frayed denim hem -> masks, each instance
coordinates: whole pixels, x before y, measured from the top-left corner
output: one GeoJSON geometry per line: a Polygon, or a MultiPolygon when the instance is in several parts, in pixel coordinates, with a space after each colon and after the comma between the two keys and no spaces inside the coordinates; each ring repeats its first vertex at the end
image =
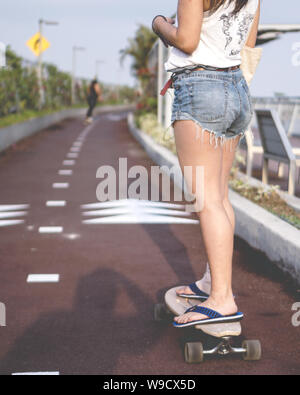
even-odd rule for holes
{"type": "Polygon", "coordinates": [[[196,140],[201,139],[202,144],[204,141],[204,132],[206,131],[210,133],[210,144],[215,146],[216,149],[219,146],[223,147],[226,142],[230,141],[230,151],[232,152],[233,149],[232,144],[234,140],[238,137],[240,137],[239,142],[237,149],[239,147],[241,142],[245,137],[246,133],[249,133],[253,141],[253,134],[251,130],[247,131],[240,131],[236,133],[232,136],[228,136],[222,131],[217,131],[206,127],[205,122],[202,124],[191,116],[190,114],[185,113],[181,113],[180,116],[173,117],[171,121],[171,125],[166,129],[165,134],[169,130],[171,126],[173,126],[176,121],[194,121],[196,128],[196,140]]]}

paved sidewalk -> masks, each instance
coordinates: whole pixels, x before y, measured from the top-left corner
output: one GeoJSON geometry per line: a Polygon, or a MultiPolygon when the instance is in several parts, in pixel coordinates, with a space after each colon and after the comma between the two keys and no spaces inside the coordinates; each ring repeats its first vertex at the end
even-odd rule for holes
{"type": "MultiPolygon", "coordinates": [[[[198,224],[185,222],[179,215],[163,216],[175,223],[154,223],[163,221],[159,214],[152,216],[153,224],[142,223],[149,219],[145,204],[131,204],[126,219],[112,207],[112,213],[108,212],[105,224],[102,216],[91,203],[97,203],[96,192],[97,185],[96,172],[100,165],[109,165],[118,170],[119,157],[128,158],[128,166],[143,165],[150,171],[152,162],[127,131],[126,113],[100,115],[92,127],[85,128],[79,120],[65,121],[19,144],[0,158],[0,248],[0,302],[5,303],[7,314],[7,327],[0,327],[0,374],[31,372],[56,372],[62,374],[280,374],[300,374],[300,329],[292,326],[292,305],[300,300],[300,296],[283,274],[262,256],[237,239],[234,257],[234,282],[239,308],[247,314],[243,324],[245,338],[261,340],[264,352],[262,361],[253,363],[242,361],[236,357],[210,359],[202,365],[186,365],[180,347],[183,334],[170,326],[159,325],[153,321],[153,305],[162,299],[165,290],[175,285],[190,283],[200,276],[205,265],[205,258],[198,224]],[[22,205],[19,207],[4,207],[4,205],[22,205]],[[24,221],[17,224],[2,221],[24,221]],[[139,223],[123,223],[135,219],[139,223]],[[61,206],[53,207],[58,200],[61,206]],[[98,224],[85,221],[97,220],[98,224]],[[29,275],[44,275],[37,278],[29,275]]],[[[173,211],[174,207],[161,205],[157,207],[173,211]]]]}

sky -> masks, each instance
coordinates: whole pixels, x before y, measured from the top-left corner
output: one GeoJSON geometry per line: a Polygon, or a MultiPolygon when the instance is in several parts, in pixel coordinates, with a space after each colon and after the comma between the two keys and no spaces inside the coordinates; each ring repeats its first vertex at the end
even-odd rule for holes
{"type": "MultiPolygon", "coordinates": [[[[37,59],[26,46],[26,41],[38,31],[38,21],[41,17],[47,20],[59,22],[59,26],[44,26],[44,36],[51,42],[51,47],[45,52],[43,57],[44,61],[55,64],[65,71],[71,71],[72,65],[72,49],[74,45],[87,48],[84,52],[79,52],[77,56],[77,76],[89,78],[94,77],[96,68],[96,60],[104,61],[99,67],[100,80],[109,83],[135,85],[130,69],[130,58],[121,68],[119,51],[127,45],[128,38],[133,36],[139,24],[151,25],[152,18],[157,14],[171,15],[175,12],[177,5],[177,0],[8,0],[2,0],[0,8],[0,42],[8,44],[20,55],[32,61],[37,59]]],[[[282,92],[290,96],[300,96],[300,67],[293,66],[292,59],[293,53],[292,48],[295,43],[300,43],[300,33],[291,33],[285,35],[280,39],[264,46],[264,52],[262,60],[252,85],[252,95],[257,96],[271,96],[275,92],[282,92]]],[[[300,23],[300,0],[262,0],[262,8],[261,23],[300,23]]]]}

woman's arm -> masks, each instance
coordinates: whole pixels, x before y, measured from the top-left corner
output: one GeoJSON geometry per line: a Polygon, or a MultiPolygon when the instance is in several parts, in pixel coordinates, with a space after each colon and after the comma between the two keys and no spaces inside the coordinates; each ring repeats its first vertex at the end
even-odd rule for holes
{"type": "Polygon", "coordinates": [[[99,84],[96,84],[95,86],[95,90],[97,94],[98,100],[101,101],[102,92],[99,84]]]}
{"type": "Polygon", "coordinates": [[[166,21],[162,16],[155,19],[154,24],[155,31],[162,35],[166,42],[184,52],[187,54],[192,54],[198,46],[200,39],[203,17],[203,0],[178,0],[178,28],[174,27],[170,21],[166,21]]]}
{"type": "Polygon", "coordinates": [[[249,47],[254,48],[256,44],[260,17],[260,0],[259,1],[258,10],[257,10],[253,24],[251,28],[250,35],[249,33],[248,39],[246,45],[249,47]]]}

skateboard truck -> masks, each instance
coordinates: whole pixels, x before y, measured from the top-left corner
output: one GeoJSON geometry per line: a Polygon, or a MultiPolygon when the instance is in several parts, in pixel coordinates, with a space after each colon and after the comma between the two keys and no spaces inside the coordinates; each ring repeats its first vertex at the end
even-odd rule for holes
{"type": "Polygon", "coordinates": [[[224,337],[214,348],[206,350],[203,348],[203,344],[199,342],[191,343],[186,343],[184,351],[185,357],[185,361],[188,363],[200,363],[204,361],[204,356],[210,356],[215,355],[226,356],[232,354],[238,354],[242,355],[245,361],[257,361],[261,359],[262,352],[261,349],[261,345],[259,341],[244,341],[241,348],[233,347],[231,344],[231,337],[224,337]]]}
{"type": "MultiPolygon", "coordinates": [[[[211,340],[213,340],[214,348],[205,348],[203,342],[189,342],[185,343],[184,352],[186,363],[199,363],[203,362],[205,356],[209,356],[218,355],[223,357],[232,354],[238,354],[242,356],[245,361],[257,361],[261,359],[262,353],[261,343],[257,340],[244,340],[241,347],[234,347],[231,340],[240,336],[242,332],[242,328],[240,322],[234,323],[199,325],[194,326],[196,333],[201,331],[205,338],[205,343],[211,344],[211,340]]],[[[182,315],[189,308],[198,303],[197,301],[178,296],[176,292],[180,287],[175,287],[166,292],[165,297],[165,303],[155,305],[154,314],[155,321],[161,321],[172,322],[175,316],[182,315]]]]}

